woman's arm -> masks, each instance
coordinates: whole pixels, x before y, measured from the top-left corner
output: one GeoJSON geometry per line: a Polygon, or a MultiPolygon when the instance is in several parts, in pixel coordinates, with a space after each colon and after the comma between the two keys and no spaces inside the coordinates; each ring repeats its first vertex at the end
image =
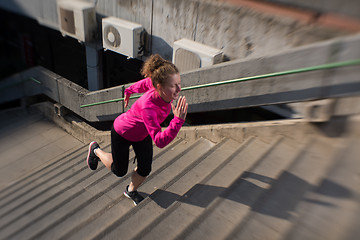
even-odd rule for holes
{"type": "Polygon", "coordinates": [[[145,78],[133,84],[127,88],[125,90],[125,94],[132,95],[130,94],[137,93],[144,93],[152,88],[153,88],[152,83],[152,82],[151,78],[145,78]]]}
{"type": "Polygon", "coordinates": [[[168,127],[163,131],[162,130],[160,124],[157,120],[157,117],[155,112],[150,109],[145,109],[147,110],[143,110],[143,120],[149,134],[157,147],[162,148],[166,146],[175,138],[178,133],[184,122],[184,120],[179,118],[175,116],[171,121],[168,127]]]}
{"type": "Polygon", "coordinates": [[[133,84],[125,90],[124,95],[125,95],[124,100],[125,104],[124,107],[126,108],[128,104],[131,94],[136,93],[144,93],[152,88],[153,88],[152,82],[151,78],[145,78],[133,84]]]}
{"type": "Polygon", "coordinates": [[[174,116],[169,125],[162,133],[161,129],[162,130],[155,111],[152,109],[144,109],[142,112],[143,120],[149,134],[157,147],[162,148],[169,144],[177,135],[185,121],[186,116],[188,107],[185,97],[180,97],[179,101],[176,107],[172,105],[174,116]]]}

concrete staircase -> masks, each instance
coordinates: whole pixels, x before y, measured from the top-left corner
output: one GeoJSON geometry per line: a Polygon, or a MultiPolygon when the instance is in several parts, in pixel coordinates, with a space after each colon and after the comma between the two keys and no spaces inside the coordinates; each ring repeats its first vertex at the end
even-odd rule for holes
{"type": "MultiPolygon", "coordinates": [[[[60,154],[49,158],[36,167],[16,178],[5,181],[0,190],[0,239],[185,239],[355,239],[359,232],[360,200],[360,188],[359,139],[341,135],[334,137],[320,131],[297,138],[296,132],[309,130],[292,128],[294,135],[284,133],[275,129],[281,129],[279,121],[270,135],[248,134],[244,140],[226,136],[215,142],[203,137],[193,138],[181,136],[163,149],[154,148],[153,171],[139,191],[146,199],[135,207],[131,201],[123,196],[123,191],[130,180],[130,174],[119,179],[100,164],[96,171],[90,171],[85,163],[88,147],[87,143],[74,144],[60,154]]],[[[1,112],[2,119],[10,124],[1,124],[1,132],[9,132],[1,135],[1,141],[4,145],[11,133],[16,129],[22,129],[18,134],[19,143],[29,135],[20,134],[38,128],[44,121],[39,115],[32,114],[20,117],[16,111],[1,112]]],[[[31,159],[33,153],[29,152],[23,159],[31,159]]],[[[110,152],[109,146],[103,143],[101,147],[110,152]]],[[[129,173],[136,165],[130,164],[129,173]]],[[[8,149],[2,148],[3,153],[7,154],[8,149]]],[[[22,164],[32,165],[27,160],[22,164]]],[[[184,128],[184,132],[192,130],[184,128]]]]}

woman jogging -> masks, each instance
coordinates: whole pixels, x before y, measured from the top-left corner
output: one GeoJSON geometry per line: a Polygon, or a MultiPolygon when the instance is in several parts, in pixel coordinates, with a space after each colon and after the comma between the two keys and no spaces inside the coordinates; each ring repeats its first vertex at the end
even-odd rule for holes
{"type": "Polygon", "coordinates": [[[152,140],[158,148],[162,148],[169,144],[177,135],[185,120],[188,108],[185,97],[178,97],[181,90],[179,71],[176,66],[169,61],[165,60],[156,54],[151,56],[144,64],[141,72],[146,78],[135,83],[125,90],[124,106],[127,107],[130,95],[134,93],[144,93],[132,106],[128,111],[118,116],[114,121],[111,133],[111,153],[104,152],[96,142],[91,142],[89,146],[89,152],[87,158],[87,164],[91,170],[96,170],[99,160],[118,177],[124,176],[128,172],[129,154],[129,148],[132,144],[137,160],[137,165],[132,174],[131,181],[124,191],[124,195],[133,200],[135,206],[144,199],[137,191],[138,187],[142,184],[151,171],[153,153],[152,140]],[[169,125],[163,132],[160,124],[166,119],[172,109],[174,116],[169,125]],[[172,102],[179,98],[176,108],[172,102]]]}

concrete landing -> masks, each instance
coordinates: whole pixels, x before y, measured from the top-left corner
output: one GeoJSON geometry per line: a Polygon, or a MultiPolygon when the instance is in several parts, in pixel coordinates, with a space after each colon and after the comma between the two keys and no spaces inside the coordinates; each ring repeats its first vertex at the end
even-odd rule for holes
{"type": "Polygon", "coordinates": [[[21,109],[12,109],[0,112],[0,150],[1,154],[0,161],[0,189],[19,179],[24,177],[39,169],[60,159],[68,153],[84,145],[84,144],[72,136],[68,134],[56,125],[38,114],[34,113],[29,113],[21,109]]]}

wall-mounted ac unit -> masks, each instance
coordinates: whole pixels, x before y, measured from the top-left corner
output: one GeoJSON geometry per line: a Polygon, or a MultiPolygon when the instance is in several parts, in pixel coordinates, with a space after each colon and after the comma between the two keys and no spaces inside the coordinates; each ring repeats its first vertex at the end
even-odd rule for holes
{"type": "Polygon", "coordinates": [[[88,2],[73,0],[59,0],[57,3],[57,7],[59,22],[60,31],[64,35],[70,36],[79,40],[83,42],[88,42],[93,40],[95,36],[96,24],[96,14],[94,4],[88,2]]]}
{"type": "Polygon", "coordinates": [[[188,71],[190,70],[207,66],[210,66],[223,61],[223,52],[220,50],[191,40],[185,39],[181,39],[174,42],[173,51],[173,63],[178,67],[180,72],[188,71]]]}
{"type": "Polygon", "coordinates": [[[142,25],[121,19],[113,17],[103,18],[102,21],[103,46],[106,50],[110,50],[133,58],[140,57],[143,53],[144,48],[143,37],[144,30],[142,25]]]}

